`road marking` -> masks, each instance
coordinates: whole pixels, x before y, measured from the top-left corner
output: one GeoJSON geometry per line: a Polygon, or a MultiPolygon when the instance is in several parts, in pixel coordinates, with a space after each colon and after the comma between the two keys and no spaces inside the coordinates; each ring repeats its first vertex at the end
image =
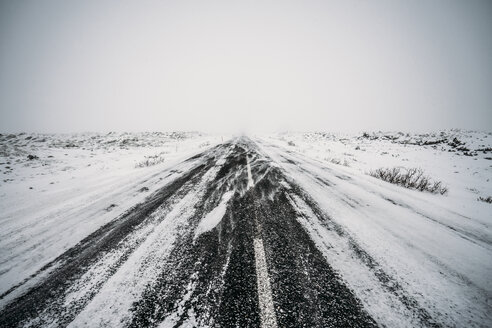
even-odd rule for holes
{"type": "Polygon", "coordinates": [[[246,155],[247,163],[247,167],[248,181],[247,188],[248,190],[253,187],[254,187],[254,181],[252,177],[250,164],[248,155],[247,157],[246,155]]]}
{"type": "Polygon", "coordinates": [[[261,325],[262,328],[277,328],[277,324],[273,302],[271,288],[268,274],[263,242],[261,238],[254,238],[254,245],[257,279],[258,291],[260,311],[261,325]]]}
{"type": "MultiPolygon", "coordinates": [[[[262,239],[258,237],[261,235],[261,226],[259,223],[255,212],[254,214],[254,220],[256,228],[256,236],[253,241],[254,243],[255,260],[257,279],[258,296],[259,300],[261,327],[264,328],[277,328],[277,322],[274,308],[272,295],[266,260],[263,243],[262,239]]],[[[254,181],[252,177],[250,164],[248,155],[247,157],[246,155],[248,180],[247,189],[254,187],[254,181]]]]}

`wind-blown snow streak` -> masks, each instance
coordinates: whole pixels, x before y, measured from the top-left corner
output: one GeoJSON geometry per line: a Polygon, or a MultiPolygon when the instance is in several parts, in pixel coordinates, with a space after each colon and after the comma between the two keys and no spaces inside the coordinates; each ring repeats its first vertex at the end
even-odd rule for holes
{"type": "Polygon", "coordinates": [[[218,206],[208,213],[200,222],[196,230],[195,235],[195,239],[201,234],[205,232],[209,231],[216,227],[222,219],[226,211],[227,205],[229,201],[234,194],[234,191],[227,191],[222,197],[221,201],[218,206]]]}

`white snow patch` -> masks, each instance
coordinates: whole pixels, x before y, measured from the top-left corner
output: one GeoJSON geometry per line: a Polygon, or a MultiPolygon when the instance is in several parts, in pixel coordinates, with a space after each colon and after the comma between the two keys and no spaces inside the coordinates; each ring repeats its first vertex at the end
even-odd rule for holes
{"type": "Polygon", "coordinates": [[[199,235],[203,233],[211,230],[217,226],[222,219],[225,214],[227,207],[228,202],[234,194],[234,191],[231,190],[224,193],[219,204],[212,210],[200,221],[195,234],[194,238],[196,239],[199,235]]]}

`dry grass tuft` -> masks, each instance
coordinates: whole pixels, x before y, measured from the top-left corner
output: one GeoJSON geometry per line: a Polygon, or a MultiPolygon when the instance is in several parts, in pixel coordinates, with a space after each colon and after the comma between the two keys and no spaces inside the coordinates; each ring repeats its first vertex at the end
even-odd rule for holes
{"type": "Polygon", "coordinates": [[[476,200],[484,202],[491,204],[489,203],[492,203],[492,196],[487,196],[489,197],[480,197],[476,200]]]}
{"type": "Polygon", "coordinates": [[[448,192],[448,188],[444,186],[441,181],[433,181],[429,176],[425,175],[423,170],[420,168],[412,168],[408,169],[397,167],[393,168],[382,168],[369,172],[369,175],[385,181],[391,183],[402,186],[406,188],[422,191],[426,191],[431,193],[444,195],[448,192]]]}

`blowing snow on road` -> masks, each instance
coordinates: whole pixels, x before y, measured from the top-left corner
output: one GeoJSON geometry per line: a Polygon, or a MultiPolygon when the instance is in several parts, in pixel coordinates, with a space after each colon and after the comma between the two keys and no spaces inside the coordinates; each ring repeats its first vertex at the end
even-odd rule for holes
{"type": "Polygon", "coordinates": [[[352,327],[482,327],[492,325],[491,294],[492,286],[490,281],[492,245],[489,231],[472,224],[464,228],[452,222],[462,214],[432,204],[426,199],[362,174],[352,174],[340,167],[311,159],[261,138],[252,139],[242,136],[211,147],[152,176],[159,186],[143,200],[89,233],[77,243],[46,263],[41,263],[38,270],[11,286],[0,295],[0,327],[352,327]]]}

